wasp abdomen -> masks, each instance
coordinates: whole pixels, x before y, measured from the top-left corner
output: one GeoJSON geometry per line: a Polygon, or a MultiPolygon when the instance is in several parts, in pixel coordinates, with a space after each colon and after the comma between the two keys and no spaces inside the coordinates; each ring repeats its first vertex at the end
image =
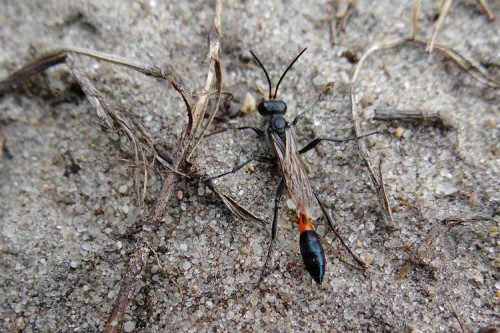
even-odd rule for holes
{"type": "Polygon", "coordinates": [[[324,251],[322,246],[318,234],[313,230],[306,230],[300,233],[300,249],[304,264],[307,270],[313,279],[319,284],[321,284],[325,272],[325,268],[326,262],[324,251]]]}

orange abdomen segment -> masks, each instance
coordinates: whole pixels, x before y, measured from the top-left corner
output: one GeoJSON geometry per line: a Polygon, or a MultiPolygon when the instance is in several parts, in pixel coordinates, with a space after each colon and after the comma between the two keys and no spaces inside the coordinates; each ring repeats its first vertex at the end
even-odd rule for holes
{"type": "Polygon", "coordinates": [[[314,230],[314,226],[313,226],[308,217],[305,213],[301,212],[299,215],[299,229],[300,233],[301,233],[307,230],[314,230]]]}

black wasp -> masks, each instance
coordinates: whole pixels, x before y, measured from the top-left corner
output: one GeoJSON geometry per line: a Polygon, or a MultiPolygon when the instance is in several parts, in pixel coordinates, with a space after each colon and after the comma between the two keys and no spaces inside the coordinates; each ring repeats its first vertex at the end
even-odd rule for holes
{"type": "Polygon", "coordinates": [[[272,227],[272,236],[260,282],[263,278],[277,233],[278,213],[280,203],[286,187],[289,196],[295,205],[298,217],[300,236],[300,249],[304,264],[308,272],[317,283],[321,284],[324,276],[326,263],[324,251],[319,237],[311,221],[308,216],[308,212],[315,199],[318,203],[331,229],[358,264],[364,267],[363,262],[349,249],[336,230],[331,219],[319,197],[317,192],[311,184],[307,173],[307,169],[301,155],[312,149],[322,141],[339,142],[345,142],[359,138],[340,139],[328,138],[316,138],[301,149],[297,148],[294,132],[294,128],[299,120],[298,115],[290,124],[283,116],[287,110],[287,106],[284,101],[276,99],[279,86],[286,74],[307,48],[299,53],[282,74],[273,94],[271,80],[264,66],[255,54],[251,50],[250,52],[264,72],[269,86],[269,99],[260,102],[257,109],[260,115],[268,118],[268,125],[266,131],[253,127],[241,127],[237,129],[252,129],[261,137],[267,136],[273,149],[274,157],[256,156],[237,166],[230,171],[211,178],[212,180],[237,171],[253,161],[267,163],[278,164],[281,172],[282,177],[276,192],[273,222],[272,227]]]}

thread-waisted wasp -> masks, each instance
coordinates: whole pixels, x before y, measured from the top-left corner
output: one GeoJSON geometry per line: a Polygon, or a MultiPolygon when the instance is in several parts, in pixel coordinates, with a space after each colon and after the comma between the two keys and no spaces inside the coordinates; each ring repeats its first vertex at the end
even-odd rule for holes
{"type": "Polygon", "coordinates": [[[236,129],[251,129],[260,137],[267,137],[271,144],[274,153],[274,157],[260,156],[254,156],[225,173],[209,178],[212,180],[236,172],[253,161],[265,163],[278,164],[281,172],[282,177],[275,194],[275,202],[270,244],[262,273],[259,282],[262,280],[270,257],[277,234],[278,212],[280,203],[286,187],[289,196],[295,205],[299,221],[300,241],[300,249],[304,264],[308,272],[317,283],[321,284],[325,271],[326,261],[324,251],[320,239],[308,215],[309,210],[313,204],[315,198],[331,229],[342,244],[361,267],[365,267],[364,263],[354,254],[340,236],[333,225],[333,221],[319,197],[316,189],[312,186],[307,173],[307,169],[301,155],[312,149],[322,141],[339,142],[344,142],[358,139],[373,134],[371,133],[358,137],[344,139],[324,138],[316,138],[301,149],[298,150],[294,132],[294,128],[299,120],[299,115],[290,124],[283,116],[287,110],[287,106],[284,101],[276,99],[279,86],[286,74],[307,48],[304,48],[288,66],[279,79],[273,95],[271,81],[268,73],[264,66],[255,54],[251,50],[250,52],[265,74],[269,88],[269,99],[260,102],[257,108],[260,115],[268,118],[268,125],[265,131],[255,127],[244,126],[236,129]]]}

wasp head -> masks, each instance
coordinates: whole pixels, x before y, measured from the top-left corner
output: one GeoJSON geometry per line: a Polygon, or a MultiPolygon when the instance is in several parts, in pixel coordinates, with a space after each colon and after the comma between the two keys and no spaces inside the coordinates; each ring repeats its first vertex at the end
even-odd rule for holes
{"type": "Polygon", "coordinates": [[[258,107],[258,111],[260,115],[265,116],[270,116],[276,114],[285,114],[287,110],[287,106],[285,102],[278,100],[270,100],[266,101],[263,101],[259,103],[258,107]]]}
{"type": "Polygon", "coordinates": [[[268,73],[264,66],[255,54],[251,50],[250,52],[259,65],[265,73],[269,88],[269,100],[263,101],[258,105],[258,109],[259,113],[263,116],[267,116],[281,114],[285,114],[287,109],[286,104],[282,101],[276,99],[277,94],[279,86],[286,74],[301,55],[305,52],[306,48],[304,48],[295,58],[289,65],[286,69],[281,76],[275,90],[273,95],[272,92],[272,86],[270,78],[268,73]]]}

